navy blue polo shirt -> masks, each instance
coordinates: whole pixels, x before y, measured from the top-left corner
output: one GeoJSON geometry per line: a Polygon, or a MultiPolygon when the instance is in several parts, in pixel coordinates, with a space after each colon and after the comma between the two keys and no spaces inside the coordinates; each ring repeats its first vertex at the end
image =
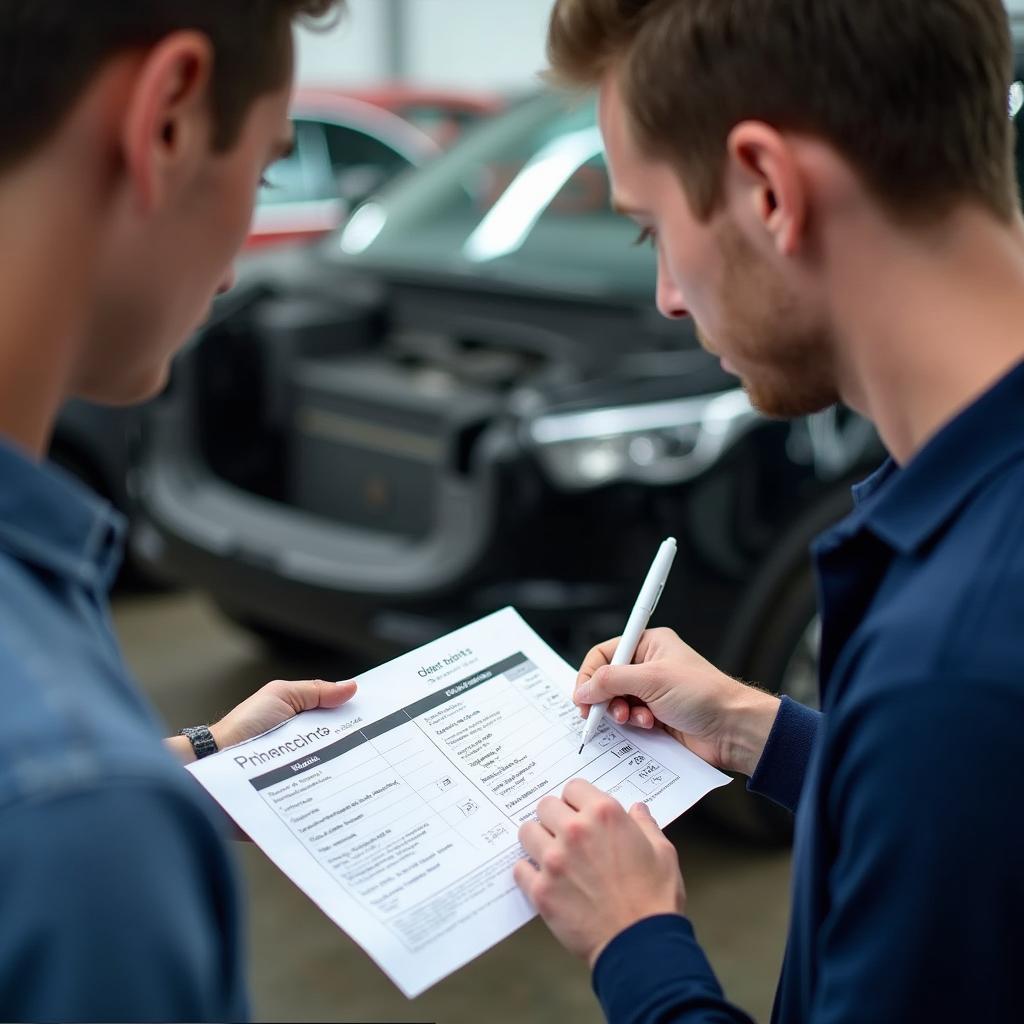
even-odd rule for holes
{"type": "MultiPolygon", "coordinates": [[[[890,462],[857,490],[853,514],[815,544],[822,616],[821,715],[785,699],[750,787],[796,810],[791,925],[773,1019],[784,1023],[1024,1021],[1024,801],[1018,789],[1024,741],[1024,363],[946,426],[902,470],[890,462]]],[[[686,918],[665,915],[640,922],[614,939],[596,963],[593,984],[612,1022],[747,1022],[747,1015],[727,1002],[686,918]]]]}
{"type": "Polygon", "coordinates": [[[106,593],[120,561],[123,523],[109,508],[60,471],[41,468],[0,441],[0,1021],[181,1021],[242,1020],[247,1014],[235,878],[217,820],[205,794],[163,748],[161,727],[124,667],[109,621],[106,593]]]}

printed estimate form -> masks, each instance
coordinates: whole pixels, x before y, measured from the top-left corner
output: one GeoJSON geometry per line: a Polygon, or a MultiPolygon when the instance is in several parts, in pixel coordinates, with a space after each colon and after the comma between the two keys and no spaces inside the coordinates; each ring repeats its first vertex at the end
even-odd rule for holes
{"type": "Polygon", "coordinates": [[[524,855],[516,836],[520,825],[534,816],[537,803],[576,776],[587,779],[628,806],[644,800],[662,827],[728,778],[662,733],[618,727],[609,718],[581,755],[578,751],[583,723],[569,697],[577,674],[511,609],[504,609],[360,677],[357,697],[339,709],[308,712],[269,733],[190,765],[189,770],[273,861],[344,930],[366,950],[410,999],[527,923],[535,913],[514,882],[511,867],[524,855]]]}

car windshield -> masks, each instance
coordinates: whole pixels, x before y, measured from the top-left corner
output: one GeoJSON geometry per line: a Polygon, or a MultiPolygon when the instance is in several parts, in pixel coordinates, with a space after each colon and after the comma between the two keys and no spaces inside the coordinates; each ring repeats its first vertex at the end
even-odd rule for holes
{"type": "MultiPolygon", "coordinates": [[[[656,255],[649,246],[635,247],[637,227],[610,209],[610,188],[593,99],[577,100],[547,92],[523,102],[505,114],[482,124],[447,154],[404,178],[356,211],[345,227],[328,241],[326,250],[339,260],[367,266],[425,274],[443,273],[499,280],[519,287],[599,298],[651,302],[656,279],[656,255]]],[[[1009,97],[1010,111],[1019,128],[1024,117],[1024,87],[1018,79],[1009,97]]],[[[1024,190],[1024,132],[1018,132],[1018,176],[1024,190]]]]}
{"type": "Polygon", "coordinates": [[[327,243],[337,259],[365,265],[432,273],[442,272],[498,279],[522,286],[599,297],[628,297],[650,302],[655,283],[655,255],[649,247],[635,247],[637,227],[609,208],[609,184],[594,102],[545,93],[521,103],[506,114],[483,124],[450,152],[402,181],[357,211],[342,231],[327,243]]]}

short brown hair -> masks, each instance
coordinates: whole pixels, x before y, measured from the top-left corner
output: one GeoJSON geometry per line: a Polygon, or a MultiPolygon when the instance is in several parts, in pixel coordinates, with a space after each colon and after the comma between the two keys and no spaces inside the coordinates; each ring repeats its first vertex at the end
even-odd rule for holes
{"type": "Polygon", "coordinates": [[[919,221],[942,215],[959,202],[974,200],[1008,221],[1018,208],[1013,161],[1013,131],[1006,104],[1014,66],[1007,12],[998,0],[616,0],[556,0],[547,44],[553,79],[575,86],[595,87],[609,69],[616,67],[636,140],[647,154],[673,162],[697,214],[705,219],[720,205],[728,132],[744,119],[761,120],[779,129],[818,135],[833,145],[854,167],[873,194],[899,219],[919,221]]]}
{"type": "Polygon", "coordinates": [[[26,157],[50,136],[105,61],[121,51],[151,46],[175,30],[198,30],[210,38],[216,55],[211,92],[215,129],[214,146],[221,151],[232,146],[251,103],[259,96],[282,86],[289,70],[286,58],[286,30],[297,18],[319,18],[340,7],[344,0],[0,0],[0,171],[26,157]]]}

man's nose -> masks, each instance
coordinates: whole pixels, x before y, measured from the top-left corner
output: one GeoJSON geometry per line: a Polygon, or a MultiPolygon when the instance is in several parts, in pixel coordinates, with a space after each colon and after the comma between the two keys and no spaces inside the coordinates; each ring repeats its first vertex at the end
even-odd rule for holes
{"type": "Polygon", "coordinates": [[[672,320],[683,319],[689,314],[681,294],[662,267],[659,260],[656,294],[656,304],[659,311],[664,317],[672,320]]]}
{"type": "Polygon", "coordinates": [[[236,272],[233,265],[222,280],[217,289],[217,294],[222,295],[229,291],[234,287],[236,280],[236,272]]]}

